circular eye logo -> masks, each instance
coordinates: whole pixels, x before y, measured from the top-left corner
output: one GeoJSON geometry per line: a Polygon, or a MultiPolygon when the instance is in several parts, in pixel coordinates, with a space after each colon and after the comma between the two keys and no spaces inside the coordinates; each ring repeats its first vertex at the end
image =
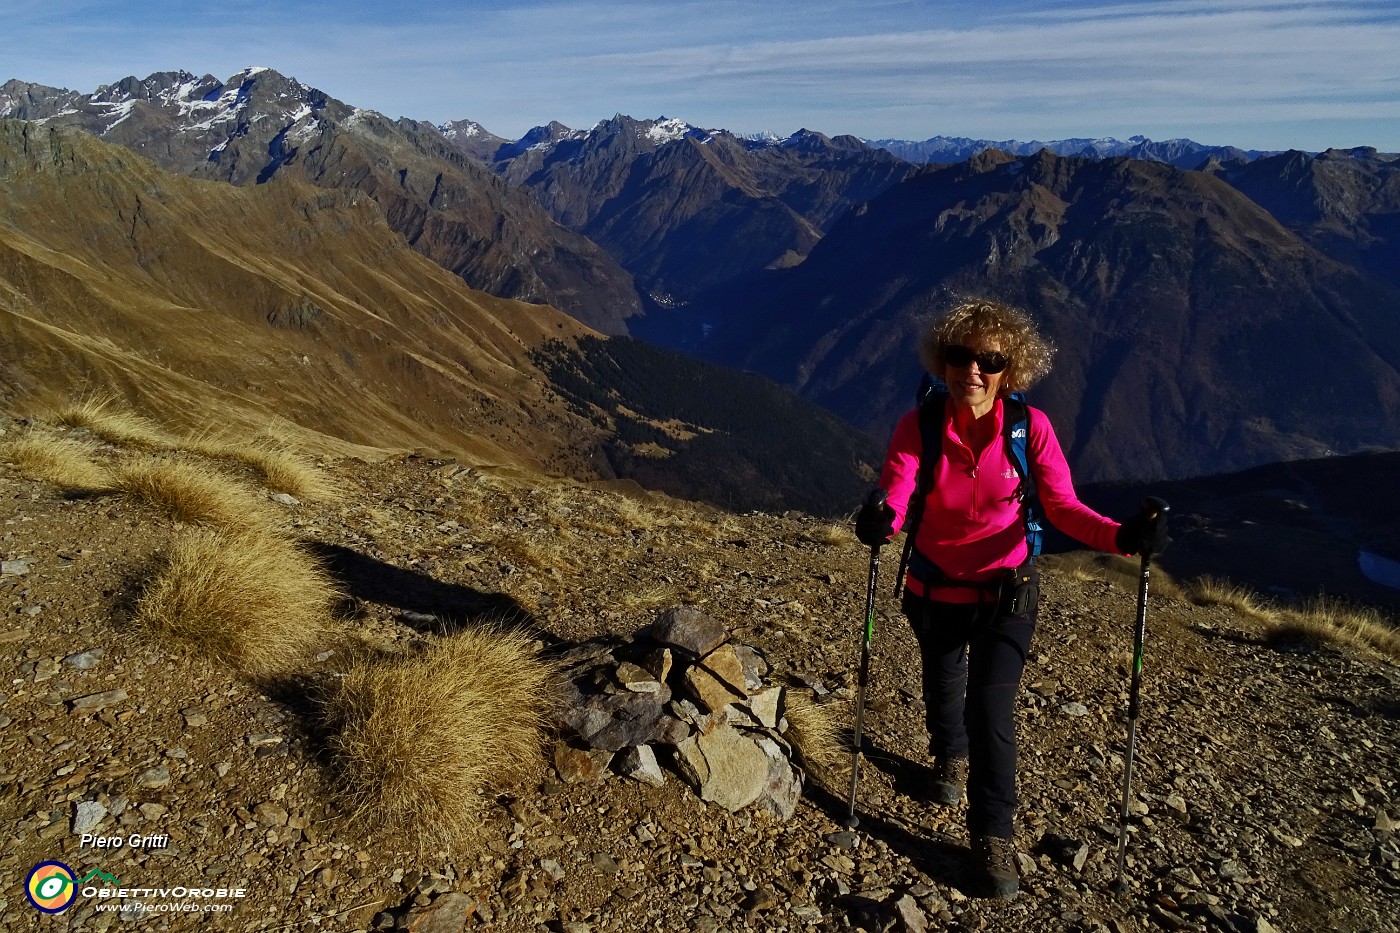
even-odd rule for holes
{"type": "Polygon", "coordinates": [[[68,907],[76,897],[77,889],[73,872],[67,865],[56,861],[47,861],[36,864],[26,879],[25,893],[29,901],[37,910],[52,914],[60,913],[68,907]]]}

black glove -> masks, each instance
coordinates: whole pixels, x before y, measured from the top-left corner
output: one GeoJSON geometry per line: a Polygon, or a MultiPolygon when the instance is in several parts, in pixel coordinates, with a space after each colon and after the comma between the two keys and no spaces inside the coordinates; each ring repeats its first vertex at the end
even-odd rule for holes
{"type": "Polygon", "coordinates": [[[868,547],[877,548],[888,542],[894,533],[893,523],[895,518],[895,512],[887,503],[885,491],[877,488],[872,494],[860,511],[856,519],[855,528],[857,538],[868,547]]]}
{"type": "Polygon", "coordinates": [[[1159,555],[1167,548],[1171,540],[1168,534],[1167,517],[1170,507],[1162,500],[1150,496],[1143,504],[1141,510],[1122,522],[1115,539],[1115,545],[1120,553],[1132,555],[1142,554],[1159,555]]]}

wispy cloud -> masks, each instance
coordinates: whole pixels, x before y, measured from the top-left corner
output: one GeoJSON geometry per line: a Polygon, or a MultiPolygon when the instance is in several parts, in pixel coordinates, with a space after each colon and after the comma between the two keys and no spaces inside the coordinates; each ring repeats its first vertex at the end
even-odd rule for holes
{"type": "Polygon", "coordinates": [[[427,119],[471,118],[512,137],[551,118],[581,127],[620,111],[639,116],[674,115],[711,126],[791,131],[802,125],[832,133],[915,138],[941,133],[999,138],[1146,133],[1270,148],[1368,144],[1400,150],[1400,14],[1389,0],[1304,3],[1263,0],[1160,0],[1103,4],[1021,0],[1002,3],[830,0],[614,2],[474,2],[431,11],[396,0],[331,4],[258,0],[191,18],[174,14],[190,5],[166,0],[146,4],[144,15],[71,0],[50,0],[41,13],[0,0],[0,15],[20,24],[6,54],[18,77],[84,89],[128,75],[178,67],[227,75],[248,64],[268,64],[361,106],[427,119]]]}

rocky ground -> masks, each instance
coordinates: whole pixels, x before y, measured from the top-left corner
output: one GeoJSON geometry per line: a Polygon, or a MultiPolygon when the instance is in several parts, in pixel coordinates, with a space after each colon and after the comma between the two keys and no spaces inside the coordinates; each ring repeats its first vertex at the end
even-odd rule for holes
{"type": "MultiPolygon", "coordinates": [[[[476,843],[460,851],[417,851],[403,839],[351,828],[333,791],[307,688],[334,671],[346,647],[330,643],[302,684],[265,694],[223,669],[148,640],[128,623],[135,588],[173,532],[167,518],[120,496],[71,498],[0,465],[0,669],[0,929],[211,929],[244,930],[493,929],[503,931],[1063,930],[1400,931],[1400,762],[1400,672],[1386,662],[1338,650],[1267,644],[1250,622],[1224,609],[1153,597],[1125,893],[1112,893],[1126,731],[1127,667],[1136,595],[1130,586],[1051,568],[1020,709],[1023,893],[1007,903],[969,898],[962,811],[921,800],[927,764],[913,638],[894,612],[887,553],[871,682],[858,833],[843,833],[846,785],[838,773],[809,781],[794,815],[784,822],[754,807],[733,813],[705,803],[674,773],[659,788],[620,777],[566,784],[555,771],[488,804],[476,843]],[[32,866],[56,858],[84,875],[98,868],[130,888],[245,889],[226,914],[154,912],[98,912],[91,897],[50,919],[27,904],[22,885],[32,866]],[[79,846],[81,836],[168,837],[168,848],[79,846]]],[[[532,617],[544,641],[564,644],[636,631],[669,606],[693,604],[768,656],[773,678],[819,685],[839,704],[852,696],[868,556],[849,533],[801,516],[731,515],[602,487],[548,484],[437,460],[329,464],[346,497],[336,504],[286,506],[289,520],[334,566],[350,596],[341,623],[352,637],[410,644],[480,612],[532,617]]]]}

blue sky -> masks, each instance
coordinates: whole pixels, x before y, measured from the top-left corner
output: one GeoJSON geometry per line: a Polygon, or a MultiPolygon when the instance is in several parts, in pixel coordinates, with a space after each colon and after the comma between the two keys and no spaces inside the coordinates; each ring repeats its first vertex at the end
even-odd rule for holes
{"type": "Polygon", "coordinates": [[[354,105],[423,120],[474,119],[499,136],[514,137],[549,119],[584,128],[619,112],[642,118],[664,115],[739,132],[793,132],[800,127],[877,138],[923,139],[935,134],[1016,140],[1141,135],[1265,149],[1371,146],[1400,152],[1400,4],[1393,0],[1306,3],[1259,0],[1159,0],[1139,2],[840,0],[552,2],[402,2],[398,0],[245,0],[235,3],[0,0],[6,35],[0,75],[87,92],[126,76],[181,69],[227,78],[250,64],[272,67],[354,105]]]}

